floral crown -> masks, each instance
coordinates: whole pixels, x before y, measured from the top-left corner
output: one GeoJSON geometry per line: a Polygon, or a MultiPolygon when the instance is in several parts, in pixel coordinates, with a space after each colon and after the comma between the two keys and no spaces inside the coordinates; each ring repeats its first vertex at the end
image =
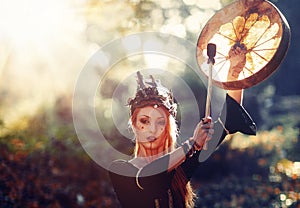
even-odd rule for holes
{"type": "Polygon", "coordinates": [[[137,73],[137,91],[135,97],[128,100],[128,104],[130,107],[130,111],[131,115],[132,115],[136,108],[141,108],[147,106],[153,106],[157,107],[164,106],[174,118],[176,117],[177,109],[177,105],[173,98],[172,92],[165,87],[161,84],[160,80],[155,80],[153,76],[151,74],[149,80],[147,79],[144,83],[143,77],[139,71],[137,73]]]}

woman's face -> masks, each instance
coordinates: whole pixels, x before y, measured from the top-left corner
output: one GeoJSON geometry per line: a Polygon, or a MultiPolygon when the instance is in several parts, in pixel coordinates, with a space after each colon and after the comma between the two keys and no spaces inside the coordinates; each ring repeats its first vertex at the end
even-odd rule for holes
{"type": "Polygon", "coordinates": [[[137,118],[136,123],[133,127],[137,141],[142,145],[151,147],[152,148],[156,148],[159,146],[164,144],[165,137],[164,139],[161,135],[165,131],[167,120],[167,116],[163,109],[159,108],[155,108],[151,106],[147,106],[142,108],[141,108],[137,114],[137,118]]]}

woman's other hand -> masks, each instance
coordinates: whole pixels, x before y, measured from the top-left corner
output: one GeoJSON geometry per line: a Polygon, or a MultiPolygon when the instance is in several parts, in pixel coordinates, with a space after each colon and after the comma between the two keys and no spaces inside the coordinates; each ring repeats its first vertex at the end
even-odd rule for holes
{"type": "Polygon", "coordinates": [[[202,119],[201,120],[196,127],[192,138],[195,143],[194,142],[194,146],[195,150],[199,150],[203,149],[206,150],[207,148],[207,142],[212,139],[212,136],[214,132],[212,119],[211,117],[207,117],[202,119]]]}

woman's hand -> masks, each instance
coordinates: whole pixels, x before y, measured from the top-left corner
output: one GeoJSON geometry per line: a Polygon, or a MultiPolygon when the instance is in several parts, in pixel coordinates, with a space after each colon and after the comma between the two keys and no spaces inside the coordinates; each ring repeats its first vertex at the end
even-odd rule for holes
{"type": "Polygon", "coordinates": [[[204,118],[199,122],[194,131],[194,135],[193,135],[192,139],[194,142],[194,146],[195,150],[199,150],[203,149],[206,150],[207,148],[207,142],[212,139],[212,136],[214,132],[212,119],[211,117],[208,117],[204,118]]]}
{"type": "Polygon", "coordinates": [[[246,59],[247,50],[245,46],[242,44],[240,45],[236,45],[232,46],[229,52],[230,67],[227,78],[227,81],[237,81],[240,74],[245,66],[247,60],[246,59]]]}

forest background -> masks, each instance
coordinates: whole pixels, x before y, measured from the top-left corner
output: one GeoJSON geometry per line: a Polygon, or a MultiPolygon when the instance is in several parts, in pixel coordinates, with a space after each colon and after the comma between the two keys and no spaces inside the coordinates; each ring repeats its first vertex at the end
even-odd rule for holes
{"type": "MultiPolygon", "coordinates": [[[[44,1],[30,0],[22,2],[0,0],[0,7],[0,207],[119,207],[105,170],[92,160],[82,147],[77,137],[72,118],[72,100],[77,78],[89,59],[102,47],[111,41],[131,34],[151,31],[171,34],[195,44],[203,26],[213,14],[231,1],[227,0],[185,0],[172,1],[144,0],[128,0],[124,1],[112,0],[99,1],[93,0],[66,0],[44,1]]],[[[289,22],[292,33],[291,43],[286,57],[276,72],[268,79],[260,84],[245,90],[244,106],[253,117],[258,127],[257,137],[250,137],[236,134],[226,141],[209,160],[202,164],[193,180],[199,197],[196,204],[200,207],[300,207],[300,151],[299,135],[300,119],[299,115],[300,103],[299,67],[300,63],[299,50],[300,34],[298,25],[300,17],[298,0],[274,0],[273,2],[281,11],[289,22]]],[[[124,140],[115,130],[112,121],[105,114],[111,100],[113,91],[124,75],[119,71],[99,88],[99,102],[100,122],[105,135],[114,139],[113,145],[125,152],[131,152],[132,145],[128,140],[124,140]]],[[[181,70],[182,75],[197,95],[198,90],[197,81],[185,70],[181,70]]],[[[129,66],[125,60],[119,67],[124,70],[129,66]]],[[[135,63],[130,67],[139,67],[135,63]]]]}

